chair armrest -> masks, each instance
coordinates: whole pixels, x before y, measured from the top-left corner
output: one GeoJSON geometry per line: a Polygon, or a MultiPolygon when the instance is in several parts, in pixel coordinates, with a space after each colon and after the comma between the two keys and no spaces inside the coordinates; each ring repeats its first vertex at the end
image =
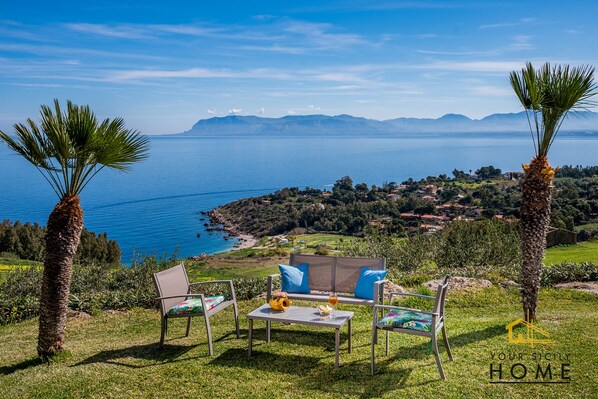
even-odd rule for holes
{"type": "Polygon", "coordinates": [[[269,302],[272,296],[273,280],[274,278],[279,277],[282,275],[278,273],[279,274],[273,274],[268,276],[267,279],[267,286],[266,301],[269,302]]]}
{"type": "Polygon", "coordinates": [[[397,309],[406,310],[412,312],[430,315],[433,316],[439,316],[439,313],[429,312],[417,309],[403,307],[387,305],[374,305],[374,310],[379,309],[397,309]]]}
{"type": "Polygon", "coordinates": [[[175,295],[171,296],[159,297],[155,298],[158,300],[161,300],[177,298],[197,297],[200,297],[198,298],[204,297],[204,294],[182,294],[180,295],[175,295]]]}
{"type": "Polygon", "coordinates": [[[402,292],[391,292],[390,295],[391,300],[393,296],[403,296],[416,297],[425,299],[429,299],[433,300],[437,299],[435,297],[421,294],[408,293],[402,292]]]}
{"type": "Polygon", "coordinates": [[[208,280],[199,282],[191,283],[190,282],[189,286],[199,285],[203,284],[220,283],[229,283],[233,280],[208,280]]]}

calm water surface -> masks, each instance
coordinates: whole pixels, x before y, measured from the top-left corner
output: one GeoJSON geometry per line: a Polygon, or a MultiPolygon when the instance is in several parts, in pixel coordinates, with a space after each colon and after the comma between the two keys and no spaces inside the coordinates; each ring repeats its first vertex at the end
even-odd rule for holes
{"type": "MultiPolygon", "coordinates": [[[[493,165],[507,171],[518,171],[532,156],[533,150],[530,137],[496,139],[464,137],[434,138],[269,138],[263,137],[241,138],[155,137],[151,139],[151,157],[126,174],[107,170],[100,173],[81,195],[86,227],[91,231],[108,232],[109,237],[118,241],[123,251],[123,261],[128,262],[135,249],[148,254],[172,253],[178,246],[180,256],[224,251],[232,247],[234,240],[225,241],[219,232],[207,233],[199,213],[240,198],[264,194],[286,186],[308,186],[322,188],[330,185],[342,176],[349,175],[354,181],[380,185],[386,181],[400,182],[410,177],[419,178],[444,173],[450,175],[455,168],[467,171],[486,165],[493,165]]],[[[47,183],[35,169],[0,143],[0,219],[45,222],[57,199],[47,183]]],[[[566,137],[558,139],[552,150],[550,158],[553,165],[598,165],[598,139],[566,137]]]]}

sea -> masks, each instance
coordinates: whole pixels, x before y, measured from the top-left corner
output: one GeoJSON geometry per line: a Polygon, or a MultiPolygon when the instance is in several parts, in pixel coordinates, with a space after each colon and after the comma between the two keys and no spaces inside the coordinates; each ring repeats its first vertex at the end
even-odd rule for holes
{"type": "MultiPolygon", "coordinates": [[[[381,185],[387,182],[402,182],[410,177],[417,179],[451,173],[455,169],[473,172],[481,166],[492,165],[505,171],[521,171],[521,164],[529,161],[533,155],[533,144],[529,134],[490,137],[468,134],[464,135],[390,138],[328,137],[210,137],[151,136],[151,156],[146,160],[133,166],[132,171],[127,173],[104,169],[94,178],[81,195],[85,225],[89,231],[108,233],[108,237],[117,241],[123,251],[122,260],[127,265],[136,254],[169,256],[176,250],[179,257],[222,252],[232,249],[236,239],[225,240],[225,233],[206,230],[207,219],[202,213],[221,205],[241,198],[263,195],[284,187],[330,188],[342,176],[350,176],[354,182],[381,185]]],[[[45,225],[48,216],[58,199],[48,184],[34,167],[0,143],[0,220],[5,219],[35,222],[45,225]]],[[[598,138],[579,136],[562,136],[555,141],[549,157],[553,166],[569,164],[586,166],[598,164],[598,138]]]]}

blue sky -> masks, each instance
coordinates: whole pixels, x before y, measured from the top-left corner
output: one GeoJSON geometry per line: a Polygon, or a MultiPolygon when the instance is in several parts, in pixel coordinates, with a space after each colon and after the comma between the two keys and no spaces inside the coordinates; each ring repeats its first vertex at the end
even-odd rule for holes
{"type": "Polygon", "coordinates": [[[523,66],[524,61],[597,65],[598,57],[598,3],[551,1],[321,1],[154,1],[132,2],[106,1],[4,2],[0,16],[0,129],[12,132],[12,124],[37,115],[40,104],[48,104],[55,98],[90,105],[100,117],[124,116],[128,126],[148,134],[175,133],[189,129],[198,119],[233,114],[277,117],[293,114],[348,114],[378,119],[402,117],[438,117],[448,113],[461,113],[476,119],[496,112],[517,112],[521,110],[508,84],[508,73],[523,66]]]}

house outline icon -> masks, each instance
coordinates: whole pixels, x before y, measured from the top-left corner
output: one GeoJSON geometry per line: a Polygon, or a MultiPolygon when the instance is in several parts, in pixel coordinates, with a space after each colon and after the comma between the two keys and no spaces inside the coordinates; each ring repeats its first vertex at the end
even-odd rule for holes
{"type": "Polygon", "coordinates": [[[528,344],[532,346],[532,348],[534,344],[554,344],[556,341],[548,339],[551,335],[545,330],[544,330],[530,322],[526,322],[523,318],[519,318],[506,326],[508,333],[508,339],[509,343],[514,344],[528,344]],[[526,327],[526,334],[518,333],[516,338],[514,335],[513,328],[520,324],[526,327]],[[541,338],[539,339],[534,337],[535,334],[546,338],[541,338]]]}

